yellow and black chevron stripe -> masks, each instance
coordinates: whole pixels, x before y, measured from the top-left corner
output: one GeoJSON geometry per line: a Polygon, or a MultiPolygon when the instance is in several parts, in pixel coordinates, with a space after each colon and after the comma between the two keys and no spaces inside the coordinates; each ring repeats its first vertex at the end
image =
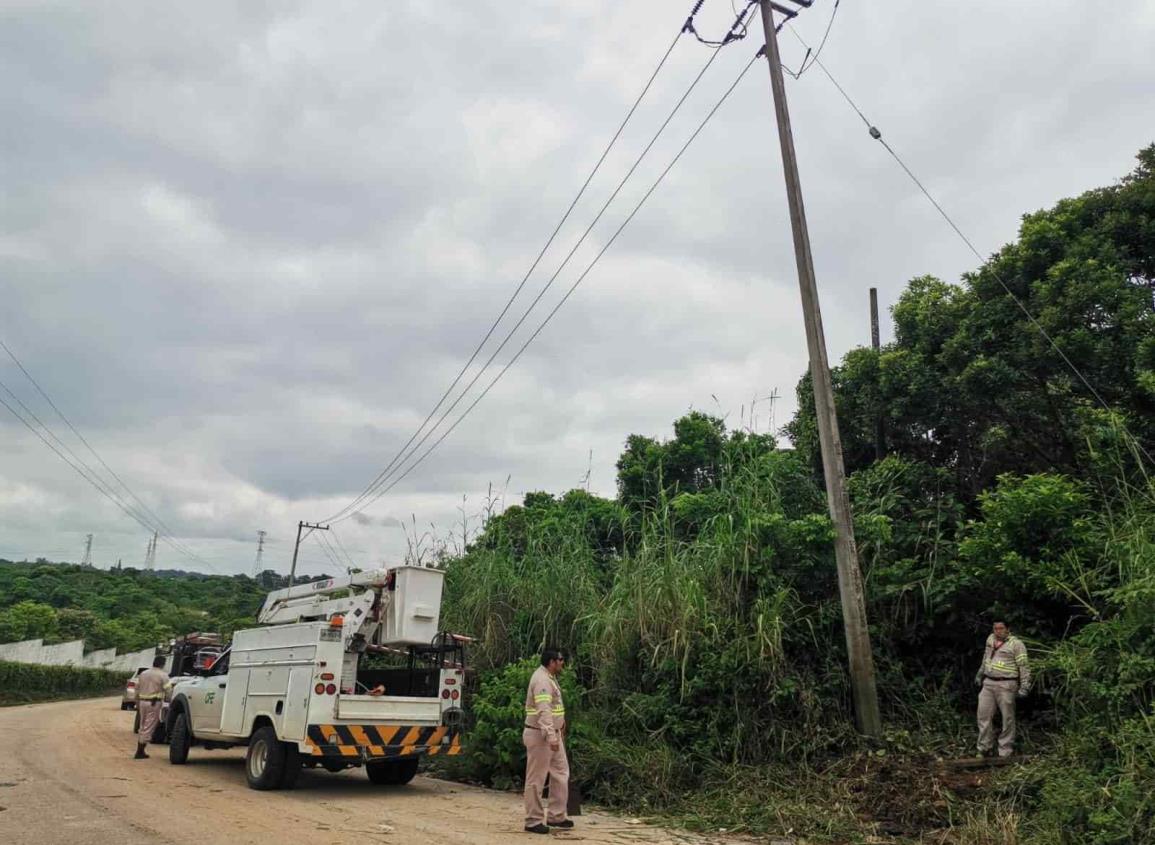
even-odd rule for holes
{"type": "Polygon", "coordinates": [[[459,729],[443,726],[424,726],[322,724],[308,726],[306,741],[312,756],[335,756],[367,759],[388,758],[422,754],[445,754],[451,756],[459,754],[461,749],[459,729]]]}

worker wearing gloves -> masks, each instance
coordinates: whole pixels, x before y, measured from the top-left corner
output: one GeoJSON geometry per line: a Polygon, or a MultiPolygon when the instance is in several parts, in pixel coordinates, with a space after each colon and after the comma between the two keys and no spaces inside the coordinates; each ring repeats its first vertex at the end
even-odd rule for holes
{"type": "Polygon", "coordinates": [[[1016,699],[1025,697],[1029,693],[1031,678],[1027,650],[1022,641],[1012,634],[1004,621],[996,621],[984,647],[982,663],[974,681],[980,689],[977,714],[978,730],[978,751],[981,757],[989,754],[994,747],[993,719],[996,709],[1001,713],[1002,725],[998,740],[998,756],[1006,757],[1012,756],[1016,730],[1015,714],[1016,699]]]}
{"type": "Polygon", "coordinates": [[[524,800],[525,804],[525,831],[548,835],[550,827],[573,828],[573,821],[567,818],[569,767],[564,742],[566,730],[565,711],[561,690],[556,678],[564,667],[565,659],[561,651],[551,647],[543,650],[540,667],[532,674],[526,695],[523,740],[527,753],[524,800]],[[549,781],[549,805],[547,814],[542,795],[548,775],[549,781]]]}
{"type": "Polygon", "coordinates": [[[153,667],[141,673],[137,680],[137,708],[139,715],[139,730],[137,736],[137,749],[134,759],[148,759],[145,748],[157,726],[161,715],[166,690],[172,686],[169,676],[163,669],[167,658],[158,654],[153,661],[153,667]]]}

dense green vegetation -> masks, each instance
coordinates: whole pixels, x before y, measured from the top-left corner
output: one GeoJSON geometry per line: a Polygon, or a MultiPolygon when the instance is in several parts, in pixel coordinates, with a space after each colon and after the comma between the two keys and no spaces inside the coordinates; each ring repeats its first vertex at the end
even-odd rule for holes
{"type": "Polygon", "coordinates": [[[116,647],[121,653],[147,648],[189,631],[208,630],[229,633],[237,628],[251,626],[267,591],[285,584],[275,573],[265,572],[258,581],[246,576],[224,577],[178,572],[151,573],[129,568],[108,570],[42,561],[35,563],[17,563],[0,560],[0,643],[39,638],[51,644],[84,638],[88,650],[116,647]]]}
{"type": "MultiPolygon", "coordinates": [[[[516,784],[522,772],[521,708],[532,657],[547,642],[567,647],[575,660],[566,682],[574,771],[590,796],[638,812],[669,814],[700,826],[789,833],[823,841],[857,841],[878,833],[954,843],[1155,843],[1155,538],[1155,260],[1155,146],[1121,182],[1024,217],[1020,237],[956,286],[928,277],[913,280],[893,309],[897,339],[880,351],[854,349],[833,371],[887,731],[877,744],[854,733],[832,548],[808,378],[798,384],[800,410],[785,430],[795,448],[780,449],[771,435],[728,429],[720,420],[696,412],[676,421],[671,439],[632,435],[618,462],[618,496],[535,493],[489,520],[462,555],[447,558],[446,624],[479,638],[472,657],[480,670],[468,754],[446,763],[455,775],[498,785],[516,784]],[[981,781],[939,766],[935,758],[968,754],[974,744],[974,674],[983,640],[995,615],[1005,617],[1031,648],[1039,681],[1021,711],[1023,764],[981,781]],[[1063,351],[1059,354],[1002,288],[1008,286],[1063,351]],[[1106,411],[1067,366],[1073,361],[1110,407],[1106,411]]],[[[88,638],[90,647],[138,648],[189,630],[247,626],[268,586],[244,577],[170,576],[0,562],[0,640],[88,638]]]]}
{"type": "Polygon", "coordinates": [[[771,436],[727,429],[719,419],[695,412],[675,422],[672,440],[632,435],[618,463],[618,498],[609,501],[576,489],[561,496],[537,493],[489,520],[467,552],[447,562],[447,611],[453,626],[479,636],[475,742],[456,773],[490,783],[515,783],[520,774],[520,707],[531,656],[546,642],[573,650],[574,768],[593,796],[634,809],[673,813],[704,825],[846,839],[882,832],[960,842],[1155,842],[1155,486],[1149,476],[1155,445],[1155,151],[1152,146],[1122,182],[1025,217],[1019,239],[956,286],[931,278],[914,279],[893,309],[897,339],[881,350],[853,349],[834,373],[888,736],[881,744],[865,743],[853,732],[829,521],[821,479],[809,379],[798,384],[800,410],[787,428],[794,450],[777,449],[771,436]],[[933,761],[973,749],[974,671],[993,616],[1007,618],[1032,649],[1040,681],[1023,711],[1022,747],[1034,756],[979,788],[933,761]],[[1105,411],[1007,293],[1001,278],[1111,407],[1105,411]]]}
{"type": "Polygon", "coordinates": [[[66,666],[40,666],[0,661],[0,706],[66,698],[95,697],[119,692],[124,688],[125,673],[66,666]]]}

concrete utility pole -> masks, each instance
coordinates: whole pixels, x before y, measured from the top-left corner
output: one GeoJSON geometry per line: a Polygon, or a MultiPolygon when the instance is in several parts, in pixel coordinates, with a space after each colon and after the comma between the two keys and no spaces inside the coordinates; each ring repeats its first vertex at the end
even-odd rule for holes
{"type": "Polygon", "coordinates": [[[871,328],[872,348],[876,351],[880,351],[880,334],[878,310],[878,305],[877,288],[872,287],[869,292],[870,296],[870,308],[871,328]]]}
{"type": "Polygon", "coordinates": [[[86,543],[84,556],[81,565],[91,565],[91,552],[93,540],[93,535],[89,533],[86,537],[86,543]]]}
{"type": "MultiPolygon", "coordinates": [[[[870,309],[872,348],[877,354],[881,348],[880,339],[880,327],[878,311],[878,305],[877,288],[871,287],[870,292],[870,309]]],[[[885,420],[882,408],[880,406],[876,420],[875,443],[876,460],[881,460],[886,456],[885,437],[885,420]]]]}
{"type": "MultiPolygon", "coordinates": [[[[782,156],[801,294],[829,508],[835,529],[835,550],[852,689],[859,731],[868,736],[881,736],[881,722],[873,662],[865,611],[864,590],[857,555],[850,507],[845,485],[845,473],[811,250],[808,234],[772,7],[792,17],[796,12],[768,0],[759,0],[766,39],[765,54],[768,62],[782,156]]],[[[809,6],[807,0],[794,0],[800,5],[809,6]]]]}
{"type": "Polygon", "coordinates": [[[314,530],[330,530],[328,525],[313,524],[301,521],[298,524],[298,528],[290,572],[288,587],[292,587],[294,581],[300,543],[303,538],[301,532],[303,528],[308,528],[310,531],[303,536],[306,537],[314,530]]]}

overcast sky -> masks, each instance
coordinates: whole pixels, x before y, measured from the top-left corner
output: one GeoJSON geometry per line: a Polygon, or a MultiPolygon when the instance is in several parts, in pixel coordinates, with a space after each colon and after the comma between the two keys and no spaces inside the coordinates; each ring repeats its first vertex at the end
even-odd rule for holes
{"type": "MultiPolygon", "coordinates": [[[[328,518],[368,484],[425,417],[521,279],[686,16],[689,0],[475,2],[61,3],[0,1],[0,336],[112,467],[181,540],[222,572],[250,572],[259,528],[269,533],[265,565],[287,571],[296,521],[328,518]]],[[[425,463],[338,533],[359,566],[399,560],[408,543],[400,522],[460,534],[461,507],[475,525],[490,485],[511,504],[527,490],[564,491],[586,480],[592,492],[614,495],[614,464],[629,433],[668,437],[672,420],[695,407],[766,432],[789,420],[806,355],[790,234],[765,64],[755,66],[620,239],[508,375],[425,463]]],[[[1155,5],[1148,0],[937,3],[843,0],[822,60],[985,253],[1014,238],[1021,214],[1121,177],[1155,134],[1155,5]]],[[[929,273],[954,281],[975,262],[816,67],[788,87],[831,359],[869,340],[868,287],[889,307],[911,277],[929,273]]],[[[0,556],[79,560],[89,532],[97,565],[141,565],[147,532],[107,502],[0,407],[0,556]]],[[[685,35],[590,191],[512,310],[517,316],[540,289],[710,54],[685,35]]],[[[555,303],[763,41],[754,26],[748,39],[724,51],[542,305],[555,303]]],[[[78,451],[94,462],[2,353],[0,378],[78,451]]],[[[716,38],[734,17],[729,0],[707,0],[698,28],[716,38]]],[[[796,28],[812,44],[822,37],[833,3],[817,0],[796,28]]],[[[303,572],[335,570],[311,539],[302,551],[303,572]]],[[[206,569],[161,544],[157,566],[206,569]]],[[[796,67],[803,48],[784,30],[785,60],[796,67]]],[[[496,362],[502,365],[537,321],[535,315],[496,362]]]]}

